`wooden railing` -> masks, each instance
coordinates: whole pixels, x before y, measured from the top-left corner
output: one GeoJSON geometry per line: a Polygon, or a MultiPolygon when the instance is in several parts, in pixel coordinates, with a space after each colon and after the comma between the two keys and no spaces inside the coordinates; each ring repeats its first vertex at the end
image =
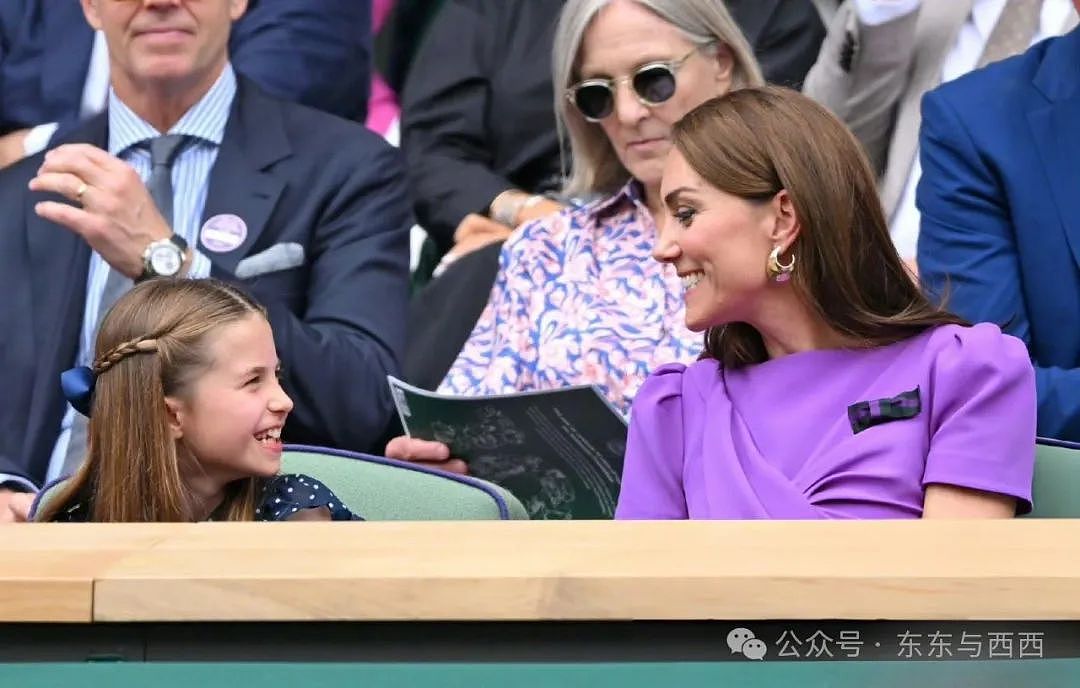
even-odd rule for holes
{"type": "Polygon", "coordinates": [[[587,522],[164,524],[157,525],[37,524],[0,527],[0,621],[95,622],[134,621],[491,620],[893,619],[1080,620],[1080,520],[933,522],[587,522]]]}

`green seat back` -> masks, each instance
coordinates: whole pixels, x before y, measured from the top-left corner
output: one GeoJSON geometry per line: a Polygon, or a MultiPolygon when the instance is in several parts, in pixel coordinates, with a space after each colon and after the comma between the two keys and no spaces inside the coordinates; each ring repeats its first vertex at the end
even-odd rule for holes
{"type": "MultiPolygon", "coordinates": [[[[282,473],[304,473],[323,482],[352,510],[368,520],[472,520],[529,519],[523,505],[505,489],[478,479],[452,475],[393,460],[337,450],[288,444],[283,456],[282,473]]],[[[1040,439],[1037,443],[1033,490],[1034,509],[1027,518],[1080,518],[1080,444],[1040,439]]],[[[34,513],[56,495],[63,482],[58,480],[41,492],[34,506],[34,513]]]]}
{"type": "MultiPolygon", "coordinates": [[[[475,478],[454,475],[384,458],[338,450],[298,445],[286,445],[283,455],[281,473],[304,473],[326,484],[350,510],[371,521],[477,520],[528,519],[528,515],[521,502],[503,488],[475,478]]],[[[58,494],[63,484],[63,479],[46,487],[39,495],[33,508],[33,514],[40,513],[42,507],[58,494]]]]}
{"type": "Polygon", "coordinates": [[[64,477],[53,482],[47,485],[40,491],[32,504],[29,517],[31,521],[37,521],[37,517],[45,506],[58,496],[66,482],[68,478],[64,477]]]}
{"type": "Polygon", "coordinates": [[[1039,439],[1037,443],[1035,470],[1033,484],[1033,511],[1027,516],[1033,518],[1080,518],[1080,445],[1060,441],[1039,439]]]}
{"type": "Polygon", "coordinates": [[[522,504],[505,489],[479,479],[454,475],[384,458],[330,449],[289,445],[283,455],[281,472],[306,474],[323,482],[353,511],[368,520],[389,521],[529,519],[522,504]]]}

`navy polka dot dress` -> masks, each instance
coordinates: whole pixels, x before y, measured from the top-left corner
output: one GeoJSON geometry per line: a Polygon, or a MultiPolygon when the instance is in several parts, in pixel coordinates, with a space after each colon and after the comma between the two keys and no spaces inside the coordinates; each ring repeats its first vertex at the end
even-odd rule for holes
{"type": "MultiPolygon", "coordinates": [[[[324,485],[309,476],[298,474],[287,474],[268,479],[264,485],[261,499],[254,515],[255,521],[281,521],[288,520],[302,510],[316,508],[327,508],[333,521],[364,520],[359,516],[354,514],[324,485]]],[[[91,508],[89,499],[82,495],[60,510],[52,520],[56,522],[86,522],[90,520],[91,508]]],[[[212,521],[219,520],[219,514],[213,514],[208,520],[212,521]]]]}
{"type": "Polygon", "coordinates": [[[344,506],[332,491],[318,481],[308,476],[300,474],[287,474],[274,477],[265,484],[260,505],[256,508],[255,521],[280,521],[287,520],[302,510],[307,509],[325,507],[329,512],[333,521],[364,520],[344,506]]]}

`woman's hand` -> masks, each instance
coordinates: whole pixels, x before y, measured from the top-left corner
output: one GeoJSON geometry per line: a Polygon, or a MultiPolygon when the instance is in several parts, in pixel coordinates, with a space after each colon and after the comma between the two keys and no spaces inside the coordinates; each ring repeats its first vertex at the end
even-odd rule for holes
{"type": "Polygon", "coordinates": [[[448,446],[440,442],[422,440],[404,436],[400,436],[390,440],[386,446],[384,453],[388,458],[417,463],[427,467],[458,474],[464,475],[468,473],[467,465],[463,460],[450,457],[450,450],[448,446]]]}
{"type": "MultiPolygon", "coordinates": [[[[455,231],[454,238],[455,244],[444,258],[437,275],[453,261],[492,243],[508,239],[514,229],[489,217],[470,212],[460,223],[455,231]]],[[[561,211],[565,206],[549,199],[544,199],[533,205],[521,208],[516,215],[516,226],[561,211]]],[[[505,192],[519,195],[523,198],[529,197],[522,192],[505,192]]]]}
{"type": "Polygon", "coordinates": [[[560,203],[550,199],[545,199],[534,205],[527,207],[521,209],[517,216],[517,225],[519,226],[527,222],[560,212],[567,207],[560,203]]]}
{"type": "MultiPolygon", "coordinates": [[[[468,254],[496,242],[507,241],[514,229],[489,217],[471,212],[463,218],[455,231],[454,238],[455,244],[442,259],[434,271],[433,278],[441,275],[450,264],[468,254]]],[[[560,211],[566,206],[549,199],[544,199],[534,204],[520,209],[515,216],[516,226],[560,211]]],[[[503,194],[515,194],[525,198],[529,197],[522,192],[508,191],[503,194]]]]}
{"type": "Polygon", "coordinates": [[[512,229],[498,222],[478,214],[469,214],[464,218],[455,231],[454,238],[455,244],[450,253],[458,257],[497,241],[504,241],[510,236],[512,229]]]}

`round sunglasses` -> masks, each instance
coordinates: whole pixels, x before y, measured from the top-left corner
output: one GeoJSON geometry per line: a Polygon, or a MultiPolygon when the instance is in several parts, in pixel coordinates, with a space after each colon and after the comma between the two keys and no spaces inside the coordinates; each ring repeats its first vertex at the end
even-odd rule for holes
{"type": "Polygon", "coordinates": [[[670,99],[676,91],[676,74],[686,61],[702,47],[698,46],[679,59],[651,62],[638,67],[631,75],[619,78],[594,78],[581,81],[567,89],[566,96],[587,121],[600,122],[614,112],[616,88],[619,83],[629,81],[635,96],[646,107],[654,107],[670,99]]]}

